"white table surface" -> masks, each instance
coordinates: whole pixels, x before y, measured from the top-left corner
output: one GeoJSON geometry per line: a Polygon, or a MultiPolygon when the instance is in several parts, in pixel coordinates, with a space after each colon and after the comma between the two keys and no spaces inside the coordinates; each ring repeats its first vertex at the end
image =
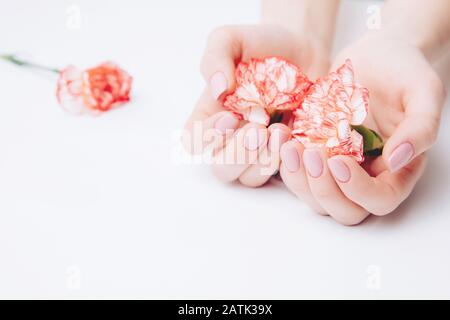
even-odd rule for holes
{"type": "MultiPolygon", "coordinates": [[[[431,153],[428,170],[409,199],[396,212],[385,218],[371,218],[358,227],[344,227],[327,218],[314,214],[277,181],[259,189],[217,183],[206,166],[182,162],[174,136],[183,124],[204,84],[197,68],[208,32],[218,25],[258,22],[259,1],[136,1],[3,1],[0,12],[0,52],[20,52],[39,62],[60,67],[68,63],[89,66],[108,59],[118,62],[134,76],[133,103],[99,117],[76,117],[63,112],[55,102],[55,80],[0,62],[0,298],[378,298],[450,298],[450,179],[449,116],[445,114],[439,141],[431,153]],[[78,8],[81,13],[79,28],[66,19],[78,8]]],[[[339,24],[338,48],[364,31],[368,2],[344,3],[339,24]]]]}

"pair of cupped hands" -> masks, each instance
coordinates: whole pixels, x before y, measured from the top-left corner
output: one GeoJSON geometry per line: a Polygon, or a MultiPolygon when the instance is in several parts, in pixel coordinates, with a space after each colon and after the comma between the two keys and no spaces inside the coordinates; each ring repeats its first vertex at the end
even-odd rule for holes
{"type": "Polygon", "coordinates": [[[213,171],[220,180],[228,182],[237,181],[246,186],[255,187],[263,186],[278,170],[286,187],[318,213],[331,216],[337,221],[346,225],[358,224],[371,214],[379,216],[389,214],[408,197],[424,171],[426,163],[426,151],[433,145],[437,136],[445,93],[442,82],[420,50],[414,46],[381,32],[369,33],[339,53],[334,61],[330,64],[329,54],[323,45],[312,36],[306,34],[298,36],[281,27],[272,25],[255,26],[228,26],[219,28],[210,34],[201,65],[201,71],[207,83],[186,125],[188,139],[184,138],[184,145],[192,153],[202,152],[209,147],[213,150],[213,171]],[[369,158],[360,165],[353,158],[345,156],[328,157],[325,150],[304,147],[301,143],[292,139],[290,123],[275,123],[266,128],[262,125],[240,121],[238,117],[223,107],[224,97],[235,90],[235,66],[241,61],[247,62],[252,58],[264,58],[270,56],[279,56],[297,65],[312,80],[324,76],[344,63],[345,59],[351,59],[355,72],[355,80],[370,91],[369,113],[364,125],[378,132],[386,142],[381,157],[369,158]]]}

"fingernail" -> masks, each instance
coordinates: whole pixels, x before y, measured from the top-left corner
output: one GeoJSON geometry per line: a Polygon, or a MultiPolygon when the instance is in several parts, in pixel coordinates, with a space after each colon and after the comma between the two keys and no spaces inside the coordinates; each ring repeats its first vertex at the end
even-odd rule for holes
{"type": "Polygon", "coordinates": [[[221,117],[215,122],[214,126],[217,131],[222,134],[226,134],[228,130],[230,130],[234,129],[238,126],[239,122],[239,121],[236,117],[231,114],[226,114],[221,117]]]}
{"type": "Polygon", "coordinates": [[[228,84],[225,75],[221,72],[219,71],[214,74],[210,79],[210,84],[211,90],[213,97],[217,100],[227,89],[228,84]]]}
{"type": "Polygon", "coordinates": [[[290,135],[289,133],[283,130],[279,129],[276,129],[272,131],[270,135],[268,147],[271,152],[279,152],[281,148],[282,145],[289,139],[290,135]]]}
{"type": "Polygon", "coordinates": [[[285,166],[289,172],[294,173],[298,171],[300,167],[300,158],[296,148],[292,144],[288,144],[282,148],[280,154],[281,159],[285,166]]]}
{"type": "Polygon", "coordinates": [[[323,171],[323,164],[320,153],[318,150],[312,149],[305,149],[303,153],[303,159],[305,167],[311,177],[316,178],[320,177],[323,171]]]}
{"type": "Polygon", "coordinates": [[[328,162],[328,166],[334,177],[340,182],[345,183],[349,181],[351,176],[350,170],[347,166],[342,160],[334,158],[330,158],[327,162],[328,162]]]}
{"type": "Polygon", "coordinates": [[[405,142],[396,147],[389,158],[388,161],[391,173],[399,170],[409,163],[412,158],[414,154],[414,149],[411,143],[407,142],[405,142]]]}
{"type": "Polygon", "coordinates": [[[251,151],[257,150],[264,140],[263,129],[252,128],[248,129],[245,135],[244,142],[246,148],[251,151]]]}

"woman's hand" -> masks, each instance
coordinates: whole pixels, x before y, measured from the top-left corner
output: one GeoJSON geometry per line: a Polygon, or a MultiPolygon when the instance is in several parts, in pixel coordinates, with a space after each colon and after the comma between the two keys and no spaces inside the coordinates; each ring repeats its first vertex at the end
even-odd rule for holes
{"type": "Polygon", "coordinates": [[[213,170],[217,177],[224,181],[230,181],[239,180],[242,184],[255,187],[263,185],[279,169],[279,150],[282,144],[290,138],[290,129],[284,124],[275,124],[267,128],[261,125],[243,122],[238,120],[235,115],[223,109],[223,98],[229,93],[233,92],[235,87],[235,66],[241,61],[248,62],[250,58],[263,58],[269,56],[280,56],[299,66],[312,79],[325,74],[329,67],[328,54],[321,42],[307,33],[300,35],[277,25],[263,25],[259,26],[234,26],[222,27],[216,30],[210,35],[201,64],[201,71],[206,81],[207,85],[192,113],[186,125],[186,133],[183,138],[186,149],[193,153],[202,153],[208,148],[213,148],[213,170]]]}
{"type": "Polygon", "coordinates": [[[341,223],[350,225],[359,223],[370,213],[377,215],[385,215],[391,212],[403,201],[407,198],[424,170],[426,157],[424,152],[430,148],[436,140],[445,94],[443,84],[421,51],[417,47],[380,32],[366,36],[340,53],[331,70],[341,65],[346,58],[351,58],[354,67],[356,80],[370,90],[369,115],[365,124],[379,133],[386,142],[382,156],[372,161],[368,159],[361,167],[350,157],[338,156],[328,159],[323,150],[305,150],[299,143],[291,141],[282,146],[281,152],[282,164],[280,170],[281,175],[288,188],[309,203],[316,211],[330,215],[341,223]]]}

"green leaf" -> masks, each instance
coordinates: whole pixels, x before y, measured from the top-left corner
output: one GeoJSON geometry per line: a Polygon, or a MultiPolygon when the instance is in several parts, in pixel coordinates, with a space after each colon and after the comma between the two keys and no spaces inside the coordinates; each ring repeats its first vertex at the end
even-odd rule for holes
{"type": "Polygon", "coordinates": [[[377,156],[381,155],[384,145],[383,139],[381,138],[379,134],[372,130],[361,125],[357,126],[352,126],[352,128],[362,135],[363,139],[363,147],[364,155],[371,156],[377,156]]]}

